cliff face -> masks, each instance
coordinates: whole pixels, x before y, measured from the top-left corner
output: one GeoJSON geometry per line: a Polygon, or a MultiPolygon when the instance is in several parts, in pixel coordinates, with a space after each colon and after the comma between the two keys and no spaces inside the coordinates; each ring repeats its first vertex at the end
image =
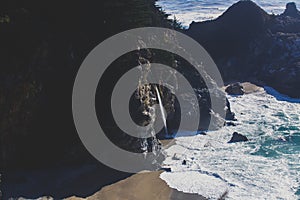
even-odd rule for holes
{"type": "Polygon", "coordinates": [[[250,80],[271,86],[283,93],[295,97],[300,97],[299,67],[300,59],[300,16],[295,3],[288,3],[285,12],[281,15],[269,15],[254,3],[250,1],[240,1],[231,7],[221,16],[215,20],[204,22],[192,23],[186,33],[201,43],[205,47],[215,60],[221,72],[225,82],[250,80]]]}
{"type": "Polygon", "coordinates": [[[241,50],[246,48],[248,43],[256,36],[261,33],[265,31],[264,28],[270,17],[267,13],[251,1],[240,1],[232,6],[218,18],[216,20],[203,22],[192,22],[192,23],[186,33],[191,36],[205,46],[208,51],[214,56],[218,58],[228,57],[232,55],[239,54],[241,50]]]}
{"type": "Polygon", "coordinates": [[[171,27],[173,22],[166,19],[167,15],[156,8],[154,0],[148,1],[138,0],[127,2],[117,0],[103,1],[65,1],[59,2],[30,0],[25,2],[13,0],[11,1],[2,1],[0,11],[0,117],[0,169],[7,168],[7,169],[42,166],[69,161],[76,162],[83,159],[91,159],[78,138],[73,122],[71,104],[72,106],[72,91],[74,79],[78,69],[86,55],[97,45],[108,37],[125,30],[142,26],[158,26],[171,27]]]}
{"type": "MultiPolygon", "coordinates": [[[[44,1],[30,0],[25,2],[14,0],[4,2],[0,9],[0,116],[0,169],[8,170],[56,165],[72,164],[93,159],[86,151],[79,138],[73,123],[72,108],[72,92],[75,76],[83,60],[94,47],[107,38],[119,32],[138,27],[151,26],[174,28],[180,27],[173,21],[167,20],[167,15],[155,6],[155,0],[146,1],[142,0],[125,1],[117,0],[101,1],[93,0],[88,3],[84,1],[63,1],[58,4],[52,1],[44,1]]],[[[104,81],[105,89],[101,95],[97,94],[96,109],[105,119],[109,119],[110,107],[109,94],[108,90],[113,88],[113,83],[128,69],[148,61],[159,61],[171,67],[175,61],[174,56],[165,56],[165,53],[160,53],[163,59],[159,60],[152,55],[156,53],[133,52],[129,57],[120,58],[119,63],[115,62],[104,81]]],[[[205,83],[182,61],[178,60],[180,70],[192,80],[193,86],[201,100],[199,99],[201,114],[200,128],[205,130],[210,122],[210,99],[205,83]]],[[[105,124],[108,128],[110,139],[123,148],[131,151],[138,152],[144,151],[144,140],[132,138],[116,129],[110,121],[105,124]]],[[[178,126],[180,113],[178,113],[179,107],[174,98],[167,90],[161,87],[163,99],[169,115],[168,121],[170,129],[176,130],[178,126]]],[[[148,124],[149,116],[140,115],[152,105],[140,101],[141,97],[132,103],[137,107],[138,113],[132,112],[139,124],[148,124]]],[[[146,142],[150,149],[155,139],[150,137],[146,142]]],[[[153,87],[144,97],[148,98],[153,92],[153,87]]],[[[162,132],[159,137],[166,137],[162,132]]]]}

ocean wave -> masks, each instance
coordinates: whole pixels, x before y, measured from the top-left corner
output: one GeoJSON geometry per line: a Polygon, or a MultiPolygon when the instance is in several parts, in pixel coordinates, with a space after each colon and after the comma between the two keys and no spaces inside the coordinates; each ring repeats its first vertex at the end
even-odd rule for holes
{"type": "Polygon", "coordinates": [[[265,86],[264,88],[267,93],[275,97],[277,100],[282,101],[286,101],[292,103],[300,103],[300,99],[292,98],[286,95],[280,93],[273,88],[271,87],[265,86]]]}
{"type": "Polygon", "coordinates": [[[300,104],[298,103],[278,100],[278,93],[272,93],[274,96],[270,94],[270,88],[265,88],[266,91],[236,97],[228,96],[232,109],[236,114],[237,119],[236,126],[222,128],[221,130],[209,132],[205,135],[198,135],[187,137],[182,137],[176,138],[176,144],[165,150],[168,156],[164,163],[172,169],[172,172],[164,172],[160,177],[167,182],[170,187],[189,193],[197,193],[212,199],[217,199],[220,194],[228,191],[228,199],[299,199],[296,193],[299,192],[300,178],[300,124],[299,120],[300,114],[300,104]],[[237,143],[231,144],[227,143],[230,139],[233,132],[238,132],[248,137],[249,141],[244,143],[237,143]]]}

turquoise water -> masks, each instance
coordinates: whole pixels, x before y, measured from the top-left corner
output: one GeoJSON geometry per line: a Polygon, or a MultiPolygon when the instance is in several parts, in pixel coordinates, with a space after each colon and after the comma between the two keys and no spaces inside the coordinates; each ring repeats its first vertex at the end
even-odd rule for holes
{"type": "MultiPolygon", "coordinates": [[[[235,127],[225,127],[220,130],[203,135],[176,138],[177,144],[167,150],[168,157],[164,164],[171,166],[173,173],[169,174],[165,173],[161,176],[170,186],[184,192],[200,194],[214,199],[214,193],[217,189],[222,192],[229,191],[228,199],[292,199],[300,199],[300,99],[293,99],[282,95],[272,88],[266,86],[264,91],[239,97],[228,97],[232,108],[236,115],[238,120],[235,127]],[[233,132],[238,132],[248,137],[249,143],[227,144],[231,137],[233,132]],[[210,177],[205,181],[205,177],[197,177],[197,173],[205,174],[210,177]],[[187,165],[182,165],[182,159],[187,160],[187,165]]],[[[230,6],[237,1],[230,0],[226,1],[190,0],[161,0],[157,3],[168,13],[180,20],[187,28],[192,21],[202,21],[218,17],[230,6]]],[[[279,14],[283,12],[288,1],[276,0],[256,0],[255,2],[269,13],[279,14]]],[[[295,1],[299,8],[300,1],[295,1]]]]}
{"type": "Polygon", "coordinates": [[[163,178],[170,186],[182,191],[193,193],[205,194],[213,198],[210,188],[202,187],[201,184],[206,185],[211,183],[213,187],[218,188],[223,191],[227,189],[229,193],[228,199],[300,199],[300,104],[297,99],[292,99],[280,94],[271,88],[266,87],[265,90],[257,93],[236,97],[228,96],[229,100],[238,120],[235,127],[225,127],[217,131],[210,132],[206,135],[198,135],[190,137],[183,137],[177,138],[176,145],[167,150],[169,158],[165,160],[165,164],[170,166],[175,173],[169,174],[164,174],[163,178]],[[233,132],[238,132],[248,137],[249,142],[244,143],[228,144],[233,132]],[[192,171],[208,174],[210,176],[209,183],[198,180],[193,180],[196,174],[188,174],[192,171]],[[182,159],[187,160],[187,166],[181,165],[182,159]],[[186,183],[182,184],[182,178],[188,176],[186,183]],[[173,159],[175,154],[177,159],[173,159]],[[215,183],[212,178],[216,179],[215,183]]]}
{"type": "MultiPolygon", "coordinates": [[[[192,21],[202,21],[216,18],[224,12],[228,8],[233,4],[237,2],[236,0],[212,0],[214,1],[206,0],[160,0],[156,3],[160,6],[168,13],[172,15],[171,18],[175,16],[184,26],[188,27],[192,21]]],[[[279,14],[283,12],[285,8],[286,3],[290,1],[282,0],[254,0],[256,3],[269,13],[279,14]]],[[[299,0],[293,1],[300,4],[299,0]]]]}

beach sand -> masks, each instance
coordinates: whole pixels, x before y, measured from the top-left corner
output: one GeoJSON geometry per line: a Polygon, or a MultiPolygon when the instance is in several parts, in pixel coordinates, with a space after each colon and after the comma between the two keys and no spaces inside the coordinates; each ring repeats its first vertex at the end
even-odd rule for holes
{"type": "Polygon", "coordinates": [[[244,82],[240,84],[243,86],[245,93],[245,94],[249,94],[257,92],[263,91],[263,88],[249,82],[244,82]]]}
{"type": "MultiPolygon", "coordinates": [[[[185,194],[169,187],[159,176],[164,171],[146,172],[141,172],[128,177],[129,174],[124,173],[113,170],[101,164],[96,164],[98,165],[76,166],[63,168],[47,169],[35,171],[29,173],[19,172],[5,175],[11,178],[8,180],[5,176],[5,193],[7,198],[12,195],[21,200],[28,199],[52,200],[55,199],[80,200],[86,199],[89,200],[159,200],[204,200],[205,198],[196,194],[185,194]],[[16,183],[15,179],[20,179],[21,176],[22,180],[16,183]]],[[[160,141],[164,148],[168,148],[177,142],[173,139],[160,141]]]]}
{"type": "MultiPolygon", "coordinates": [[[[170,188],[163,180],[159,178],[162,171],[155,172],[142,172],[134,175],[126,179],[105,187],[98,192],[91,196],[84,199],[91,200],[188,200],[205,200],[206,198],[196,194],[186,194],[170,188]]],[[[82,200],[84,198],[71,197],[66,200],[82,200]]]]}
{"type": "MultiPolygon", "coordinates": [[[[160,171],[152,172],[146,171],[130,176],[130,177],[108,186],[104,187],[98,192],[89,197],[85,198],[71,197],[66,200],[84,200],[82,199],[91,200],[205,200],[207,199],[197,194],[187,194],[176,190],[169,187],[166,182],[161,179],[160,175],[164,171],[160,171]]],[[[162,140],[160,141],[164,148],[168,148],[173,145],[177,142],[173,139],[169,140],[162,140]]]]}

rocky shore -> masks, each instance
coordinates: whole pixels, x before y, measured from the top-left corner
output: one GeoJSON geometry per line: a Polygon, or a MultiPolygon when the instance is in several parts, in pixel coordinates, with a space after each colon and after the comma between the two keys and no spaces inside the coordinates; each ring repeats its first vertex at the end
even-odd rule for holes
{"type": "Polygon", "coordinates": [[[252,1],[247,0],[238,2],[232,6],[222,15],[214,20],[202,22],[192,22],[186,33],[192,37],[205,47],[212,56],[217,64],[225,82],[240,81],[250,81],[262,85],[267,85],[272,87],[284,94],[294,97],[300,97],[300,81],[299,77],[300,73],[300,13],[297,9],[295,3],[287,3],[285,12],[280,15],[273,15],[267,13],[252,1]]]}
{"type": "MultiPolygon", "coordinates": [[[[0,49],[4,58],[0,60],[1,67],[0,82],[0,150],[0,167],[2,175],[3,197],[26,198],[30,199],[51,194],[55,200],[72,196],[69,200],[75,200],[87,197],[87,199],[175,199],[206,199],[198,195],[185,194],[172,189],[159,178],[160,172],[147,172],[134,175],[116,171],[100,164],[87,152],[77,135],[72,118],[71,97],[73,82],[81,62],[93,47],[108,37],[126,29],[147,26],[157,26],[177,29],[181,27],[173,21],[167,21],[165,13],[153,6],[155,0],[146,5],[140,0],[124,8],[120,2],[120,8],[114,9],[109,1],[100,6],[97,1],[90,5],[77,4],[70,10],[67,2],[60,9],[48,2],[47,7],[53,12],[46,12],[45,6],[35,1],[26,8],[9,4],[3,12],[5,17],[0,18],[1,38],[4,44],[0,49]],[[94,26],[101,20],[101,27],[94,26]],[[147,8],[149,12],[137,12],[147,8]],[[101,13],[96,9],[101,6],[101,13]],[[113,14],[107,12],[113,9],[113,14]]],[[[263,89],[251,83],[271,86],[282,93],[294,97],[300,97],[300,14],[295,3],[287,4],[285,12],[280,15],[270,15],[251,1],[240,1],[232,6],[221,16],[214,20],[203,22],[193,22],[188,30],[181,30],[196,40],[207,49],[215,61],[226,83],[250,81],[249,82],[233,85],[229,92],[234,95],[249,94],[263,89]]],[[[113,83],[129,68],[123,67],[122,61],[129,66],[143,63],[160,61],[168,65],[175,65],[174,55],[170,56],[163,55],[163,60],[155,59],[156,52],[135,52],[135,56],[123,57],[112,65],[112,70],[108,71],[108,77],[102,81],[107,84],[103,92],[96,96],[98,113],[107,125],[108,137],[124,149],[139,152],[151,151],[156,138],[144,139],[129,138],[126,134],[120,132],[113,123],[107,122],[110,105],[109,90],[113,88],[113,83]]],[[[211,120],[210,95],[221,96],[225,94],[224,89],[216,87],[213,94],[209,94],[207,87],[201,78],[182,60],[178,59],[179,70],[188,77],[199,99],[202,121],[199,122],[199,130],[206,130],[211,120]]],[[[144,95],[130,102],[139,109],[133,109],[132,113],[138,123],[144,125],[149,122],[149,115],[140,115],[157,103],[152,85],[140,87],[144,95]]],[[[168,124],[171,131],[177,129],[180,117],[178,112],[180,108],[176,100],[166,88],[160,88],[168,116],[168,124]]],[[[229,101],[221,100],[226,110],[226,120],[234,122],[235,116],[231,111],[229,101]]],[[[165,139],[163,132],[159,137],[165,139]]],[[[174,141],[161,142],[172,144],[174,141]]],[[[222,127],[222,123],[215,128],[222,127]]]]}

